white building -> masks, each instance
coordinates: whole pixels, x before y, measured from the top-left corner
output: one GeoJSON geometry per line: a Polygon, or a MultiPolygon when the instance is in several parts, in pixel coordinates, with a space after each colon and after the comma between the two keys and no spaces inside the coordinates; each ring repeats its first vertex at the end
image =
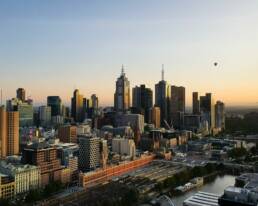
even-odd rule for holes
{"type": "Polygon", "coordinates": [[[81,124],[77,126],[77,135],[80,135],[87,134],[91,133],[91,126],[88,124],[81,124]]]}
{"type": "Polygon", "coordinates": [[[123,155],[133,157],[135,156],[135,149],[136,151],[134,140],[132,139],[115,138],[114,138],[112,141],[112,151],[121,155],[123,155]]]}
{"type": "Polygon", "coordinates": [[[27,192],[31,190],[40,188],[41,184],[41,181],[40,168],[36,166],[32,165],[13,164],[9,163],[8,165],[5,161],[1,161],[0,165],[0,169],[1,173],[8,175],[14,178],[15,182],[15,195],[27,192]]]}

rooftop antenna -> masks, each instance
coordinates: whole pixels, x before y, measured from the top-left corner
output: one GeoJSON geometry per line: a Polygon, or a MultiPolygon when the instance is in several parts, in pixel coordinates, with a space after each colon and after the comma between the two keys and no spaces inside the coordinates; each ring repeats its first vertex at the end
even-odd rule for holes
{"type": "Polygon", "coordinates": [[[125,73],[124,70],[124,65],[122,63],[122,67],[121,74],[123,77],[125,73]]]}
{"type": "Polygon", "coordinates": [[[162,64],[162,81],[164,81],[164,64],[162,64]]]}

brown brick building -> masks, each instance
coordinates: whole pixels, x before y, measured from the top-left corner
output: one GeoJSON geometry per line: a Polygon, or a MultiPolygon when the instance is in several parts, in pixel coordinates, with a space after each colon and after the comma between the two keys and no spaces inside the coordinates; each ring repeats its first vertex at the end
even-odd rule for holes
{"type": "Polygon", "coordinates": [[[61,164],[61,160],[57,158],[57,149],[54,147],[50,147],[48,144],[44,143],[36,143],[24,149],[22,155],[22,162],[26,164],[30,164],[35,165],[40,167],[41,173],[41,184],[43,187],[50,183],[50,182],[57,181],[62,181],[62,171],[64,167],[61,164]]]}
{"type": "Polygon", "coordinates": [[[58,130],[58,138],[59,138],[61,142],[68,143],[77,143],[78,139],[77,141],[77,128],[76,126],[68,125],[63,125],[65,126],[60,126],[58,130]]]}

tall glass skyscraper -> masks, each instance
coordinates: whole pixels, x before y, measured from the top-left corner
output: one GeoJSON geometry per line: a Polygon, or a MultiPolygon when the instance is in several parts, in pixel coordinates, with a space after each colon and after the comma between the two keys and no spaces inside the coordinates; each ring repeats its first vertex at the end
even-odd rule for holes
{"type": "Polygon", "coordinates": [[[170,97],[171,93],[170,89],[171,89],[170,85],[164,80],[164,70],[162,67],[162,79],[159,83],[155,85],[155,106],[159,107],[161,112],[161,125],[165,126],[165,121],[170,122],[170,101],[170,97]]]}
{"type": "Polygon", "coordinates": [[[62,102],[60,97],[58,96],[48,96],[47,99],[47,106],[51,107],[51,114],[52,118],[54,116],[60,116],[62,113],[62,102]]]}
{"type": "Polygon", "coordinates": [[[84,120],[83,103],[83,95],[80,94],[78,89],[76,89],[73,94],[73,96],[71,100],[71,111],[72,109],[71,113],[73,118],[76,122],[82,122],[84,120]]]}
{"type": "Polygon", "coordinates": [[[126,76],[124,71],[124,67],[122,65],[122,71],[120,77],[117,79],[116,84],[116,90],[114,96],[114,107],[116,112],[122,112],[124,113],[130,109],[130,83],[126,76]]]}

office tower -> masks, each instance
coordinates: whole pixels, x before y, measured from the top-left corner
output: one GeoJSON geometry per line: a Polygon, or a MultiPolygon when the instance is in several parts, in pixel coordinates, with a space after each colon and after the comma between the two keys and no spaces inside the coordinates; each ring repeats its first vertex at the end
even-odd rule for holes
{"type": "Polygon", "coordinates": [[[158,107],[153,107],[149,110],[150,116],[150,122],[148,122],[152,124],[156,127],[154,128],[160,128],[160,108],[158,107]]]}
{"type": "Polygon", "coordinates": [[[117,127],[126,126],[130,126],[132,129],[134,133],[134,137],[135,143],[137,146],[139,142],[141,137],[141,133],[142,135],[144,131],[144,116],[140,114],[120,114],[122,115],[117,115],[115,120],[115,124],[117,127]]]}
{"type": "Polygon", "coordinates": [[[17,96],[16,94],[17,99],[22,100],[20,101],[25,102],[26,98],[25,93],[25,89],[21,88],[18,88],[16,92],[17,96]]]}
{"type": "Polygon", "coordinates": [[[51,107],[51,117],[57,116],[61,116],[62,104],[61,98],[58,96],[48,96],[47,99],[47,106],[51,107]]]}
{"type": "Polygon", "coordinates": [[[7,105],[6,103],[7,109],[7,111],[18,111],[19,113],[19,126],[22,127],[26,127],[33,126],[33,120],[34,118],[33,113],[34,115],[33,107],[32,103],[25,101],[27,102],[22,102],[22,101],[16,98],[14,98],[10,100],[7,100],[7,105]]]}
{"type": "Polygon", "coordinates": [[[93,119],[93,122],[95,122],[97,115],[98,117],[98,111],[99,103],[98,96],[97,98],[96,94],[92,94],[90,99],[84,99],[83,102],[83,111],[85,118],[92,119],[93,119]],[[86,109],[86,116],[85,113],[85,107],[86,109]]]}
{"type": "Polygon", "coordinates": [[[215,105],[215,124],[216,128],[223,130],[225,130],[225,104],[223,102],[219,101],[217,101],[215,105]]]}
{"type": "Polygon", "coordinates": [[[57,156],[57,149],[54,147],[50,146],[45,142],[41,142],[39,143],[35,143],[24,148],[22,154],[22,163],[25,164],[35,165],[40,167],[41,175],[41,186],[43,187],[49,184],[50,182],[59,181],[61,180],[61,173],[63,168],[61,165],[61,161],[57,156]]]}
{"type": "Polygon", "coordinates": [[[68,125],[63,125],[58,128],[58,138],[59,138],[61,142],[68,143],[77,143],[77,128],[76,126],[68,125]]]}
{"type": "Polygon", "coordinates": [[[198,92],[193,92],[192,95],[192,112],[195,116],[196,115],[200,114],[200,102],[198,94],[198,92]]]}
{"type": "Polygon", "coordinates": [[[51,124],[51,107],[49,106],[40,106],[39,109],[39,121],[41,126],[46,127],[50,126],[51,124]]]}
{"type": "Polygon", "coordinates": [[[77,138],[79,138],[79,159],[78,163],[79,165],[79,169],[83,171],[84,172],[96,169],[97,168],[100,166],[100,138],[87,135],[81,135],[77,138]]]}
{"type": "Polygon", "coordinates": [[[91,97],[92,104],[92,108],[97,109],[98,109],[99,105],[99,101],[98,98],[96,94],[92,94],[91,97]]]}
{"type": "Polygon", "coordinates": [[[137,86],[133,88],[133,107],[137,109],[140,113],[144,115],[145,121],[145,122],[149,122],[150,121],[149,110],[153,105],[153,93],[151,89],[150,88],[146,88],[145,85],[140,85],[140,87],[137,86]]]}
{"type": "Polygon", "coordinates": [[[215,126],[215,107],[213,98],[211,93],[206,93],[206,95],[200,97],[200,102],[201,120],[203,122],[207,122],[208,124],[209,130],[212,130],[215,126]]]}
{"type": "Polygon", "coordinates": [[[185,88],[183,87],[171,86],[171,104],[170,115],[173,127],[174,127],[177,129],[182,129],[183,125],[183,121],[185,110],[185,88]]]}
{"type": "Polygon", "coordinates": [[[123,66],[122,67],[122,71],[120,77],[117,79],[116,84],[116,90],[114,96],[114,107],[116,112],[120,112],[124,113],[129,110],[130,106],[130,83],[125,74],[123,66]]]}
{"type": "Polygon", "coordinates": [[[76,89],[73,94],[73,96],[71,100],[71,114],[74,120],[74,121],[78,122],[82,122],[84,120],[83,107],[83,95],[80,95],[79,91],[80,90],[76,89]]]}
{"type": "Polygon", "coordinates": [[[1,151],[1,158],[5,158],[7,156],[15,155],[19,155],[19,112],[15,111],[6,112],[4,106],[0,106],[0,131],[1,151]]]}
{"type": "Polygon", "coordinates": [[[184,117],[184,129],[189,130],[195,133],[198,133],[199,128],[200,130],[201,122],[201,116],[197,114],[185,114],[184,117]]]}
{"type": "Polygon", "coordinates": [[[163,126],[167,125],[165,123],[165,121],[170,122],[169,113],[170,115],[170,97],[171,93],[170,90],[170,86],[164,79],[164,70],[162,67],[162,79],[159,83],[155,85],[155,106],[159,107],[161,112],[161,125],[163,126]]]}
{"type": "Polygon", "coordinates": [[[88,117],[87,112],[88,106],[88,102],[87,98],[83,98],[83,113],[84,119],[87,119],[88,117]]]}

